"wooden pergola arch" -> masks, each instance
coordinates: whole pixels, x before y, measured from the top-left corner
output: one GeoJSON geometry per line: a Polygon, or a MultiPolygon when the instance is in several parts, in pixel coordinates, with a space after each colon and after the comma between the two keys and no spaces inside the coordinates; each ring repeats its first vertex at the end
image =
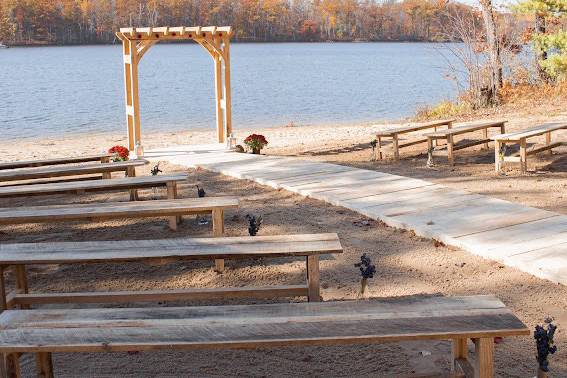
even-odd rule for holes
{"type": "Polygon", "coordinates": [[[141,146],[141,130],[138,80],[138,65],[143,56],[153,45],[162,40],[193,40],[199,44],[210,54],[214,61],[216,109],[216,119],[218,142],[223,143],[232,131],[231,116],[230,58],[230,42],[233,32],[230,26],[218,27],[214,26],[200,27],[185,27],[154,27],[122,28],[115,35],[122,41],[123,47],[126,115],[130,151],[134,151],[137,146],[141,146]]]}

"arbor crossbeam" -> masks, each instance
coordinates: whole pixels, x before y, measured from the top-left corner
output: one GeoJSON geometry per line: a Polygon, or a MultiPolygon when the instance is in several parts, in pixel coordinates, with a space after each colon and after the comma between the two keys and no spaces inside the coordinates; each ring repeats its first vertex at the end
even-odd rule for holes
{"type": "Polygon", "coordinates": [[[202,27],[198,26],[190,27],[181,26],[177,27],[135,27],[122,28],[115,35],[122,41],[123,47],[126,121],[129,145],[129,151],[135,151],[138,157],[142,152],[138,75],[138,65],[145,53],[156,43],[163,40],[193,40],[203,47],[210,55],[214,61],[215,89],[215,101],[217,136],[219,143],[224,143],[227,137],[232,131],[231,108],[230,63],[230,42],[233,32],[230,26],[217,27],[213,26],[202,27]]]}

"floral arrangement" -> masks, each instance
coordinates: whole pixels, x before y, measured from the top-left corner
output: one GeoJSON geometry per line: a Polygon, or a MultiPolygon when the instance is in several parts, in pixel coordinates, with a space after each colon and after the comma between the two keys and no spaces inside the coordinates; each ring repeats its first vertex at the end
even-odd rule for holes
{"type": "Polygon", "coordinates": [[[129,149],[123,146],[117,145],[115,146],[114,146],[108,150],[108,153],[113,154],[113,158],[112,158],[114,162],[125,161],[129,160],[129,149]]]}
{"type": "Polygon", "coordinates": [[[249,147],[252,151],[253,154],[259,154],[262,148],[263,149],[268,143],[268,142],[264,136],[259,134],[251,134],[244,140],[244,144],[249,147]]]}
{"type": "Polygon", "coordinates": [[[373,278],[376,271],[376,267],[372,263],[371,259],[364,253],[360,258],[361,261],[353,265],[359,269],[361,276],[361,285],[360,296],[364,295],[366,290],[369,278],[373,278]]]}

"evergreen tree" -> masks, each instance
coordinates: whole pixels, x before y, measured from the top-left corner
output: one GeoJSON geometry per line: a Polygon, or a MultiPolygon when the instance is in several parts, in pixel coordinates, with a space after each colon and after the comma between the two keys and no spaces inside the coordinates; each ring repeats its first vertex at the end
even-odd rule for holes
{"type": "Polygon", "coordinates": [[[567,0],[523,0],[515,8],[517,12],[534,15],[535,25],[531,33],[531,38],[536,54],[541,79],[563,80],[567,79],[567,31],[563,30],[567,19],[567,0]]]}

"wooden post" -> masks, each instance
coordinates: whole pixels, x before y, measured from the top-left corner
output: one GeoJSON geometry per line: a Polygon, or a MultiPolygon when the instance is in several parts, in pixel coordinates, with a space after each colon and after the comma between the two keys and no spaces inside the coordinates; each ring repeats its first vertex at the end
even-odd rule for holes
{"type": "MultiPolygon", "coordinates": [[[[16,287],[16,293],[24,294],[28,294],[28,284],[26,272],[26,267],[23,265],[14,265],[14,271],[16,287]]],[[[29,309],[30,305],[23,304],[19,306],[22,309],[29,309]]]]}
{"type": "Polygon", "coordinates": [[[454,142],[453,135],[448,135],[447,138],[447,148],[448,160],[450,165],[454,165],[454,149],[453,151],[454,146],[454,142]]]}
{"type": "Polygon", "coordinates": [[[232,132],[232,125],[231,102],[231,89],[230,66],[230,35],[223,36],[223,46],[222,46],[224,57],[223,55],[224,71],[224,113],[225,111],[224,117],[226,133],[226,137],[230,136],[232,132]]]}
{"type": "Polygon", "coordinates": [[[130,151],[134,151],[136,138],[136,129],[140,129],[139,122],[138,69],[137,68],[138,63],[136,42],[128,39],[123,39],[123,55],[124,71],[125,93],[125,103],[126,111],[127,131],[130,151]]]}
{"type": "Polygon", "coordinates": [[[522,138],[520,141],[520,165],[521,173],[524,174],[527,172],[527,153],[526,138],[522,138]]]}
{"type": "Polygon", "coordinates": [[[399,160],[399,152],[398,139],[398,135],[394,133],[392,142],[393,144],[393,148],[394,160],[399,160]]]}
{"type": "MultiPolygon", "coordinates": [[[[219,143],[223,143],[225,139],[223,101],[224,103],[223,92],[223,83],[222,62],[220,54],[215,52],[213,53],[214,67],[215,89],[215,104],[216,114],[217,134],[217,138],[219,143]]],[[[218,36],[213,36],[213,44],[219,51],[221,47],[218,36]]]]}
{"type": "Polygon", "coordinates": [[[379,160],[382,160],[383,156],[382,155],[382,151],[381,138],[379,135],[377,138],[377,147],[376,145],[377,151],[377,156],[379,160]]]}
{"type": "Polygon", "coordinates": [[[47,352],[39,352],[41,353],[36,353],[37,373],[38,378],[54,378],[53,369],[52,358],[51,353],[47,352]]]}
{"type": "MultiPolygon", "coordinates": [[[[483,139],[488,139],[488,130],[489,129],[486,128],[482,129],[483,139]]],[[[485,142],[482,149],[489,149],[489,145],[488,142],[485,142]]]]}
{"type": "MultiPolygon", "coordinates": [[[[222,237],[224,233],[224,209],[213,209],[212,213],[213,229],[213,237],[222,237]]],[[[224,273],[224,259],[215,259],[215,271],[218,273],[224,273]]]]}
{"type": "Polygon", "coordinates": [[[494,338],[478,338],[474,339],[476,356],[475,363],[475,378],[492,378],[494,374],[493,362],[494,344],[494,338]]]}
{"type": "Polygon", "coordinates": [[[306,270],[307,274],[308,294],[308,302],[321,302],[320,289],[320,282],[319,259],[319,255],[311,255],[306,258],[307,269],[306,270]]]}

